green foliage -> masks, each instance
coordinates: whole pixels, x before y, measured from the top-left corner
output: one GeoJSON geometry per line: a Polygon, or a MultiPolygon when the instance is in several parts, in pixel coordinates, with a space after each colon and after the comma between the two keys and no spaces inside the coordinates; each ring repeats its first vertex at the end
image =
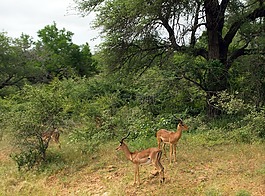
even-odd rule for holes
{"type": "MultiPolygon", "coordinates": [[[[32,38],[27,35],[22,34],[20,38],[15,39],[8,37],[6,33],[2,32],[0,34],[0,90],[4,88],[12,86],[16,87],[22,87],[29,79],[37,77],[42,74],[42,67],[36,67],[34,62],[36,57],[33,53],[31,49],[33,45],[32,38]]],[[[1,96],[1,91],[0,94],[1,96]]]]}
{"type": "Polygon", "coordinates": [[[9,123],[9,116],[7,115],[11,110],[12,104],[9,100],[0,98],[0,122],[1,126],[0,137],[0,142],[4,134],[5,131],[6,133],[8,129],[10,124],[9,123]]]}
{"type": "MultiPolygon", "coordinates": [[[[257,108],[252,105],[249,104],[244,102],[241,98],[237,98],[235,94],[230,94],[226,91],[220,93],[216,96],[219,96],[216,106],[220,108],[224,113],[228,115],[226,118],[230,118],[234,120],[235,122],[229,124],[233,128],[237,130],[234,130],[235,136],[234,140],[247,143],[251,143],[259,138],[263,138],[264,139],[265,134],[264,129],[265,131],[264,123],[263,123],[265,119],[264,108],[257,108]]],[[[213,100],[216,97],[212,97],[213,100]]]]}
{"type": "Polygon", "coordinates": [[[245,190],[241,190],[237,192],[236,195],[237,196],[251,196],[251,193],[245,190]]]}
{"type": "Polygon", "coordinates": [[[99,134],[103,134],[101,132],[95,133],[91,133],[90,130],[92,129],[88,128],[84,128],[80,129],[76,129],[72,131],[69,135],[69,140],[68,144],[72,144],[77,145],[79,146],[79,150],[84,154],[86,154],[96,152],[96,151],[101,143],[107,141],[106,139],[106,135],[105,134],[101,135],[99,134]]]}
{"type": "Polygon", "coordinates": [[[51,81],[57,77],[61,79],[64,78],[68,78],[77,76],[90,77],[98,73],[97,63],[92,56],[89,46],[87,44],[79,46],[73,43],[72,40],[73,33],[63,28],[62,30],[58,29],[54,21],[53,25],[48,25],[38,31],[39,41],[34,42],[30,36],[23,34],[18,38],[13,39],[7,36],[6,32],[0,32],[0,95],[3,96],[16,92],[26,84],[46,83],[51,81]]]}
{"type": "Polygon", "coordinates": [[[218,95],[211,97],[210,101],[216,103],[215,106],[216,107],[217,107],[225,113],[231,115],[237,114],[240,115],[248,113],[252,109],[250,105],[243,102],[245,101],[241,99],[236,97],[236,96],[238,93],[239,92],[235,92],[235,94],[230,94],[226,91],[223,91],[218,93],[216,94],[218,95]]]}
{"type": "Polygon", "coordinates": [[[63,111],[64,100],[62,97],[62,92],[56,86],[56,82],[50,86],[25,86],[21,92],[16,94],[12,99],[13,103],[16,104],[14,108],[13,106],[9,114],[10,120],[10,125],[13,129],[13,134],[15,139],[13,144],[14,144],[18,151],[12,155],[13,159],[17,162],[19,170],[23,167],[31,168],[39,162],[46,159],[46,151],[48,147],[48,143],[42,140],[42,133],[52,128],[62,125],[65,118],[63,111]]]}
{"type": "MultiPolygon", "coordinates": [[[[90,153],[96,154],[99,146],[113,140],[117,142],[129,132],[132,133],[127,140],[133,151],[157,145],[155,138],[156,131],[162,128],[175,131],[177,123],[172,114],[183,119],[190,129],[182,136],[189,142],[208,147],[236,142],[241,143],[247,143],[264,142],[264,113],[261,102],[259,108],[249,100],[253,88],[249,85],[244,91],[242,84],[248,81],[247,77],[242,78],[231,70],[233,92],[239,89],[238,93],[230,94],[229,90],[218,93],[212,99],[215,107],[222,110],[222,116],[211,120],[205,116],[205,88],[211,87],[206,83],[222,73],[222,65],[219,60],[208,62],[199,57],[193,58],[187,55],[181,55],[176,53],[168,59],[169,64],[151,67],[136,77],[128,74],[126,69],[113,73],[106,68],[104,56],[97,55],[98,64],[94,61],[87,45],[80,47],[70,45],[72,34],[62,30],[58,30],[55,25],[44,28],[42,33],[50,33],[43,37],[34,50],[36,54],[41,56],[43,61],[29,62],[38,67],[43,63],[46,71],[53,73],[46,84],[31,85],[29,81],[16,93],[11,92],[10,97],[2,98],[0,102],[1,113],[0,118],[1,126],[15,137],[14,143],[17,148],[12,157],[19,169],[29,169],[37,166],[48,167],[48,164],[58,164],[62,167],[64,160],[60,162],[61,156],[56,152],[51,156],[53,152],[47,151],[48,145],[42,142],[41,134],[55,126],[65,127],[67,144],[75,147],[75,152],[79,152],[82,157],[90,153]],[[69,67],[64,70],[68,74],[56,75],[56,70],[60,65],[69,67]],[[74,54],[70,50],[75,51],[75,60],[70,62],[68,57],[74,54]],[[101,73],[94,76],[99,66],[101,73]],[[84,59],[79,64],[75,64],[79,58],[84,59]],[[51,43],[58,42],[58,48],[51,43]],[[75,75],[88,76],[90,77],[79,77],[75,75]],[[194,87],[194,83],[201,84],[194,87]],[[247,93],[248,97],[243,95],[247,93]]],[[[262,84],[262,73],[255,78],[262,84]]],[[[25,39],[20,45],[27,45],[25,39]]],[[[247,76],[247,70],[236,70],[243,71],[247,76]]],[[[262,100],[261,93],[258,97],[262,100]]],[[[128,69],[138,70],[132,67],[128,69]]],[[[155,65],[159,62],[154,60],[155,65]]],[[[136,60],[129,63],[136,63],[136,60]]]]}
{"type": "Polygon", "coordinates": [[[172,114],[182,119],[189,127],[187,134],[191,134],[199,145],[212,146],[234,142],[253,143],[264,137],[264,110],[255,110],[240,98],[225,91],[219,94],[219,98],[216,106],[223,110],[225,115],[219,119],[207,119],[202,113],[198,116],[193,113],[197,108],[199,112],[202,105],[199,97],[201,92],[181,80],[176,80],[167,69],[152,68],[145,73],[135,82],[129,79],[125,80],[117,74],[113,77],[103,73],[91,78],[56,79],[48,85],[31,86],[27,85],[9,101],[2,99],[2,122],[7,118],[11,119],[6,126],[13,126],[13,134],[17,139],[18,153],[11,155],[17,163],[19,169],[33,167],[46,157],[46,151],[48,146],[43,143],[40,137],[42,132],[54,126],[67,126],[68,145],[79,145],[79,150],[84,154],[96,152],[100,143],[112,140],[118,141],[130,131],[131,135],[128,140],[134,149],[138,149],[142,146],[146,147],[155,146],[155,134],[158,129],[164,128],[175,131],[177,123],[172,114]],[[168,74],[167,78],[162,77],[161,73],[168,74]],[[190,99],[199,99],[191,103],[190,99]]]}
{"type": "Polygon", "coordinates": [[[250,144],[264,142],[264,111],[262,110],[257,111],[253,109],[252,111],[243,115],[244,114],[221,115],[223,116],[218,118],[212,119],[206,118],[206,115],[199,115],[195,117],[189,117],[183,121],[190,127],[188,131],[183,137],[187,134],[195,140],[191,141],[192,142],[196,141],[196,145],[210,146],[208,147],[219,145],[235,143],[243,143],[250,144]]]}
{"type": "MultiPolygon", "coordinates": [[[[126,141],[125,140],[126,144],[128,144],[130,151],[138,151],[146,149],[152,147],[156,147],[157,145],[156,141],[155,136],[153,136],[148,138],[146,137],[140,137],[133,139],[129,137],[126,141]]],[[[117,143],[118,145],[118,142],[117,143]]]]}
{"type": "MultiPolygon", "coordinates": [[[[170,67],[173,76],[184,79],[204,92],[200,94],[207,100],[207,107],[203,107],[210,117],[221,114],[209,100],[214,95],[220,91],[229,90],[230,86],[230,73],[235,65],[234,62],[242,56],[252,54],[252,55],[263,56],[264,52],[263,36],[264,32],[264,2],[240,1],[226,2],[220,5],[217,1],[203,0],[205,1],[167,1],[163,0],[155,1],[136,0],[92,1],[82,1],[76,0],[77,8],[83,13],[89,12],[95,9],[98,13],[94,26],[100,28],[104,39],[101,50],[104,61],[111,71],[125,71],[127,77],[128,73],[135,74],[141,74],[147,70],[159,65],[161,67],[170,67]],[[177,61],[174,58],[181,56],[185,60],[177,61]]],[[[261,89],[258,98],[258,102],[264,104],[261,97],[265,95],[261,89]]],[[[265,77],[259,76],[255,84],[259,81],[259,86],[264,86],[260,80],[265,77]]],[[[192,113],[199,113],[196,110],[192,113]]],[[[190,104],[190,108],[195,105],[190,104]]],[[[186,92],[184,96],[189,95],[186,92]]],[[[243,63],[239,66],[243,67],[243,63]]]]}
{"type": "Polygon", "coordinates": [[[265,91],[265,69],[264,64],[265,56],[263,55],[258,55],[252,54],[249,56],[240,58],[235,65],[235,67],[231,72],[232,77],[231,80],[232,87],[238,91],[241,98],[259,108],[263,106],[265,101],[264,99],[265,91]],[[246,66],[241,66],[243,65],[248,65],[246,66]]]}
{"type": "Polygon", "coordinates": [[[81,76],[91,76],[97,73],[96,64],[92,57],[89,46],[87,44],[80,47],[72,42],[73,33],[65,29],[59,30],[56,25],[56,22],[52,25],[47,25],[42,29],[38,31],[38,35],[41,40],[36,43],[38,53],[44,58],[39,62],[40,66],[44,66],[48,74],[51,79],[55,77],[63,78],[64,77],[69,78],[76,75],[81,76]]]}
{"type": "MultiPolygon", "coordinates": [[[[224,27],[219,35],[222,40],[235,24],[241,25],[233,39],[229,45],[225,52],[212,60],[207,51],[209,44],[208,32],[202,30],[196,39],[196,43],[186,43],[190,34],[180,21],[191,25],[186,27],[192,30],[192,25],[195,25],[196,9],[203,12],[201,1],[162,1],[127,0],[105,1],[100,0],[86,1],[77,1],[84,12],[96,9],[99,14],[95,26],[101,26],[105,37],[102,50],[95,56],[91,54],[88,44],[78,46],[72,42],[73,33],[63,29],[58,29],[55,23],[46,26],[38,32],[39,39],[36,43],[27,35],[22,34],[20,38],[12,39],[5,33],[0,33],[0,123],[1,127],[0,140],[7,134],[14,136],[12,142],[15,148],[11,156],[16,163],[19,170],[28,170],[36,167],[45,172],[57,171],[72,164],[75,171],[97,157],[101,146],[108,145],[111,140],[117,143],[130,131],[130,136],[126,141],[132,151],[157,146],[155,135],[161,127],[175,132],[178,123],[173,115],[183,119],[190,129],[182,135],[183,141],[197,147],[209,149],[216,146],[239,143],[251,144],[265,142],[265,118],[264,105],[265,101],[264,40],[264,20],[260,19],[243,20],[250,13],[259,6],[254,3],[245,11],[247,1],[230,1],[227,10],[228,15],[224,15],[224,27]],[[48,144],[41,139],[42,133],[54,127],[64,127],[66,148],[59,152],[48,149],[48,144]],[[221,112],[220,117],[208,118],[205,114],[206,102],[221,112]],[[172,24],[174,33],[170,38],[165,37],[172,24]],[[238,52],[250,55],[240,58],[232,56],[238,52]],[[82,157],[80,163],[76,163],[76,156],[82,157]],[[242,25],[238,23],[238,18],[242,19],[242,25]],[[181,38],[174,43],[173,38],[181,38]]],[[[207,190],[205,195],[217,195],[221,193],[217,188],[207,190]]],[[[248,192],[240,191],[237,195],[248,195],[248,192]]]]}
{"type": "Polygon", "coordinates": [[[247,122],[247,124],[246,126],[248,130],[253,132],[257,134],[257,136],[262,138],[265,139],[265,127],[264,123],[265,117],[265,113],[264,108],[259,111],[256,111],[254,110],[250,113],[244,117],[244,122],[247,122]]]}
{"type": "Polygon", "coordinates": [[[17,163],[18,170],[20,171],[22,169],[29,170],[33,168],[36,164],[39,159],[39,152],[35,150],[29,149],[16,154],[17,153],[11,154],[11,158],[17,163]]]}

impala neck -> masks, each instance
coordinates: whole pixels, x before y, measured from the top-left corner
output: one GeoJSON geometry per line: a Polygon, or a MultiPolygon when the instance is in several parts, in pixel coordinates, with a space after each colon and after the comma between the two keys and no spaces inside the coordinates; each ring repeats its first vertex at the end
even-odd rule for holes
{"type": "Polygon", "coordinates": [[[121,149],[125,154],[126,158],[131,161],[132,161],[132,151],[131,153],[128,147],[124,142],[121,147],[121,149]]]}
{"type": "Polygon", "coordinates": [[[176,134],[180,137],[182,134],[183,128],[182,130],[181,126],[178,125],[177,128],[176,134]]]}

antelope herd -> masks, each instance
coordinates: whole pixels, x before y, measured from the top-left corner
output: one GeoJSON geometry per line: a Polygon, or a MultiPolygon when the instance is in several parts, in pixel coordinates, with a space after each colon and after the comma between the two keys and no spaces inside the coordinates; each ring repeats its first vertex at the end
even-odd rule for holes
{"type": "MultiPolygon", "coordinates": [[[[176,132],[169,131],[164,129],[161,129],[156,132],[156,136],[158,147],[154,147],[145,149],[140,151],[131,152],[128,147],[124,140],[127,139],[130,134],[130,131],[127,136],[121,139],[120,143],[116,150],[120,150],[123,151],[127,159],[132,162],[135,166],[134,177],[134,184],[138,183],[140,186],[140,178],[139,169],[140,165],[147,164],[152,164],[160,175],[160,183],[163,183],[165,181],[164,172],[164,168],[161,163],[162,151],[167,159],[164,145],[169,144],[170,148],[170,153],[169,151],[170,159],[170,165],[174,159],[176,163],[176,145],[182,135],[182,131],[188,130],[188,126],[184,124],[180,118],[178,123],[176,132]]],[[[59,139],[60,137],[60,132],[58,128],[53,127],[52,130],[46,131],[42,133],[41,137],[42,141],[48,145],[50,141],[52,141],[59,145],[58,146],[60,149],[61,147],[59,139]]]]}
{"type": "Polygon", "coordinates": [[[183,131],[188,130],[188,127],[180,118],[179,121],[176,132],[169,131],[164,129],[161,129],[157,131],[156,135],[158,146],[158,147],[149,148],[144,150],[140,151],[131,152],[128,147],[124,142],[124,140],[130,135],[130,131],[127,136],[121,139],[120,144],[116,149],[117,150],[122,150],[124,153],[127,159],[131,161],[135,166],[134,184],[136,184],[136,176],[138,180],[138,186],[140,183],[139,166],[143,164],[152,164],[157,169],[161,179],[160,178],[160,183],[163,183],[165,181],[164,172],[164,168],[161,163],[160,160],[161,160],[162,152],[163,151],[166,158],[165,145],[168,144],[170,145],[170,164],[172,163],[173,157],[171,156],[174,156],[174,160],[176,163],[176,145],[180,138],[181,138],[182,132],[183,131]],[[162,148],[161,146],[162,143],[162,148]]]}

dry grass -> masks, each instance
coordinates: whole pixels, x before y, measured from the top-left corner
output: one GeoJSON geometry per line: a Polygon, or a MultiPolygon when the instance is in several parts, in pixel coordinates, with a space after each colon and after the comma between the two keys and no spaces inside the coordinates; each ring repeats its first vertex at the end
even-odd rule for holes
{"type": "Polygon", "coordinates": [[[182,143],[178,149],[178,158],[177,163],[169,165],[167,160],[163,159],[163,163],[165,167],[166,175],[166,184],[158,187],[158,179],[152,178],[149,177],[150,169],[143,166],[141,170],[142,185],[138,188],[132,187],[133,177],[133,166],[120,160],[120,165],[126,165],[114,172],[113,177],[117,183],[115,185],[109,180],[107,184],[111,189],[113,195],[159,195],[163,194],[170,195],[237,195],[250,193],[248,195],[265,195],[265,149],[264,145],[234,145],[218,146],[210,148],[206,148],[201,146],[192,146],[182,143]]]}
{"type": "Polygon", "coordinates": [[[189,139],[184,139],[180,141],[177,150],[177,162],[169,165],[167,160],[163,157],[162,163],[165,168],[166,183],[159,186],[159,177],[154,177],[149,173],[153,170],[152,166],[141,166],[140,171],[141,185],[138,187],[133,185],[134,169],[133,164],[126,160],[123,154],[114,150],[117,144],[110,143],[103,147],[94,155],[83,155],[71,146],[64,143],[60,152],[55,146],[50,150],[55,154],[59,154],[60,159],[64,160],[60,166],[56,165],[47,170],[40,172],[35,172],[19,173],[16,169],[14,162],[9,158],[10,149],[2,140],[1,145],[5,147],[0,151],[0,175],[1,179],[0,188],[0,195],[98,195],[182,195],[204,195],[208,196],[221,195],[244,195],[261,196],[265,195],[265,144],[233,144],[208,147],[189,142],[189,139]]]}

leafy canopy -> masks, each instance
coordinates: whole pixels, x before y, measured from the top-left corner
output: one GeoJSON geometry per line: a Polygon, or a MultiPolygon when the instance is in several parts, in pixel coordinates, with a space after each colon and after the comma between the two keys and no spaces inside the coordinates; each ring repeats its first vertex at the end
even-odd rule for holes
{"type": "Polygon", "coordinates": [[[227,0],[198,0],[194,1],[182,0],[109,0],[86,0],[84,1],[76,0],[77,7],[82,13],[97,12],[97,17],[95,23],[95,27],[101,29],[105,41],[102,45],[102,51],[105,55],[104,59],[111,69],[125,69],[130,73],[134,74],[138,72],[142,73],[151,67],[156,65],[163,66],[170,66],[178,78],[182,78],[192,83],[201,89],[206,92],[206,96],[209,115],[214,115],[218,113],[210,102],[210,98],[215,95],[220,91],[229,89],[230,85],[229,79],[232,68],[236,60],[243,56],[255,54],[264,55],[265,48],[260,46],[260,42],[255,42],[258,40],[263,40],[265,25],[264,21],[265,13],[265,2],[258,0],[237,0],[233,1],[227,0]],[[182,55],[187,58],[183,61],[175,61],[177,55],[182,55]]]}

